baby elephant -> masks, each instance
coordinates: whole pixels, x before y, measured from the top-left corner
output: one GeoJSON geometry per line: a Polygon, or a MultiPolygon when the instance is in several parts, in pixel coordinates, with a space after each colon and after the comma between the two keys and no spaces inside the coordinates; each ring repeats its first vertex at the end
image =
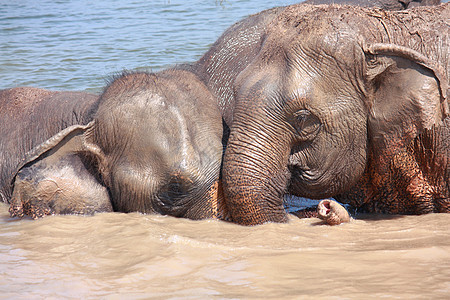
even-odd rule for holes
{"type": "Polygon", "coordinates": [[[75,125],[67,128],[32,150],[16,175],[10,211],[12,216],[30,215],[34,218],[56,213],[88,214],[103,211],[157,213],[193,219],[212,218],[227,219],[227,213],[221,198],[219,179],[222,154],[222,118],[212,95],[202,82],[193,73],[183,70],[171,69],[155,73],[127,73],[117,77],[109,84],[101,96],[93,121],[86,125],[75,125]]]}

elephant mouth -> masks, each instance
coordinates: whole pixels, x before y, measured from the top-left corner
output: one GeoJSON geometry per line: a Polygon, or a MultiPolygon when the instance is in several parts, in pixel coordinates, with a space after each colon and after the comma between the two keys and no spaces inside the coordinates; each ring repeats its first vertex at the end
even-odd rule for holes
{"type": "Polygon", "coordinates": [[[307,182],[309,184],[320,181],[320,180],[323,176],[323,174],[316,171],[306,166],[303,166],[293,165],[288,167],[290,171],[292,176],[291,178],[295,180],[296,179],[307,182]]]}
{"type": "Polygon", "coordinates": [[[291,179],[288,188],[288,192],[296,196],[306,197],[320,199],[331,197],[334,189],[331,183],[327,179],[325,172],[320,172],[316,170],[311,169],[308,167],[301,167],[297,165],[295,166],[288,166],[291,173],[291,179]]]}

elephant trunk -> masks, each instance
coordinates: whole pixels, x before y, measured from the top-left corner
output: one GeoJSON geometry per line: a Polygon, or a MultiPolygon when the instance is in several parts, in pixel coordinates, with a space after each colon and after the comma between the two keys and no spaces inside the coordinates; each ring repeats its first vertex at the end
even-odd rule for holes
{"type": "Polygon", "coordinates": [[[317,208],[318,216],[321,219],[328,225],[338,225],[342,223],[350,222],[350,216],[346,209],[341,205],[335,201],[328,199],[323,199],[319,204],[317,208]]]}
{"type": "MultiPolygon", "coordinates": [[[[287,216],[283,204],[283,197],[291,175],[287,167],[290,148],[289,138],[280,137],[280,133],[270,132],[265,124],[253,124],[253,128],[246,126],[239,126],[239,120],[235,119],[224,157],[223,172],[223,179],[225,200],[233,221],[243,225],[254,225],[269,222],[287,222],[287,216]]],[[[257,122],[253,118],[253,123],[257,122]]]]}

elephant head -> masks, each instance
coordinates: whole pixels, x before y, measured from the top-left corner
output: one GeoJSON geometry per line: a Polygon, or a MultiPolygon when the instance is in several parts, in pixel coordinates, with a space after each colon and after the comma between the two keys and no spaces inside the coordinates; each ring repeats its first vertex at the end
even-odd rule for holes
{"type": "Polygon", "coordinates": [[[100,210],[109,199],[114,211],[129,212],[157,213],[194,219],[211,218],[226,218],[219,186],[219,177],[223,150],[222,139],[222,117],[208,89],[191,72],[180,70],[167,70],[156,73],[130,73],[115,78],[107,87],[101,96],[94,120],[85,126],[77,125],[67,128],[33,150],[16,177],[11,211],[13,215],[21,216],[23,207],[30,212],[35,208],[39,214],[62,211],[74,213],[84,213],[94,206],[91,212],[100,210]],[[48,185],[43,184],[43,180],[55,182],[63,189],[67,186],[70,190],[46,192],[48,185]],[[103,191],[101,187],[107,187],[108,194],[96,197],[103,191]],[[79,186],[66,184],[67,180],[79,186]],[[100,197],[103,205],[97,205],[100,197]],[[59,207],[57,211],[51,209],[55,207],[59,207]]]}
{"type": "MultiPolygon", "coordinates": [[[[283,222],[287,220],[283,205],[283,194],[287,193],[317,199],[331,197],[345,191],[357,183],[366,168],[368,153],[380,154],[385,149],[396,150],[400,144],[406,145],[422,131],[440,123],[448,113],[446,98],[447,80],[440,64],[447,66],[446,62],[433,59],[448,56],[448,49],[438,48],[448,42],[448,27],[438,28],[439,20],[429,19],[422,29],[432,31],[429,35],[424,32],[421,38],[435,37],[420,44],[426,56],[411,47],[418,39],[403,36],[405,29],[421,25],[398,23],[403,15],[392,13],[386,17],[375,15],[381,11],[353,7],[296,5],[289,7],[270,24],[262,49],[253,61],[237,78],[235,88],[236,106],[223,165],[224,194],[233,220],[242,224],[252,225],[270,221],[283,222]]],[[[444,13],[441,8],[434,16],[441,14],[448,16],[448,10],[444,13]]]]}

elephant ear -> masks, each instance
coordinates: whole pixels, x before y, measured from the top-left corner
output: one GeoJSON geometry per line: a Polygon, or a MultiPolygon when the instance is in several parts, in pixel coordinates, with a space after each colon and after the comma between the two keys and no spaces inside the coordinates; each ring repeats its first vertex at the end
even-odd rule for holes
{"type": "Polygon", "coordinates": [[[387,146],[386,143],[400,141],[407,144],[425,129],[430,129],[433,125],[438,124],[449,115],[447,99],[447,79],[443,70],[438,64],[416,51],[409,48],[391,44],[374,44],[367,46],[363,46],[366,60],[366,84],[368,92],[367,104],[369,109],[369,118],[368,123],[371,137],[376,146],[387,146]]]}
{"type": "Polygon", "coordinates": [[[12,180],[12,185],[21,169],[38,161],[45,158],[49,160],[50,163],[59,159],[64,156],[72,154],[76,154],[82,157],[91,159],[95,164],[97,169],[101,169],[105,167],[105,157],[100,148],[91,142],[92,129],[94,125],[94,121],[92,121],[86,125],[73,125],[61,131],[41,144],[37,146],[28,152],[25,157],[15,170],[17,170],[12,180]]]}

